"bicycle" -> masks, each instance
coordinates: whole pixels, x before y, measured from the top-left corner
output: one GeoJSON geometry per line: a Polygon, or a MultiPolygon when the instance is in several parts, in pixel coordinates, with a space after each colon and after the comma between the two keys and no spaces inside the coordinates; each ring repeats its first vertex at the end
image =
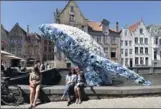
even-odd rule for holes
{"type": "Polygon", "coordinates": [[[2,77],[3,80],[5,80],[1,82],[1,102],[2,102],[7,105],[15,105],[13,106],[18,105],[22,102],[22,93],[21,88],[17,85],[9,85],[10,77],[2,77]]]}

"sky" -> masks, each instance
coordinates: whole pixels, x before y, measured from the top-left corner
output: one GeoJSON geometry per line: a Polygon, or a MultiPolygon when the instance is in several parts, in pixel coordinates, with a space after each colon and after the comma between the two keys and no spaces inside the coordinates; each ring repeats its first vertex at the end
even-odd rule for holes
{"type": "MultiPolygon", "coordinates": [[[[129,1],[77,1],[77,3],[83,14],[86,18],[90,20],[99,22],[104,18],[110,21],[110,27],[114,29],[115,23],[115,22],[119,22],[119,27],[120,29],[124,27],[126,25],[130,26],[129,25],[133,24],[142,18],[144,21],[145,25],[154,24],[161,25],[161,11],[160,13],[161,7],[161,2],[159,1],[129,1]]],[[[30,27],[30,32],[34,32],[41,33],[38,28],[38,26],[44,23],[53,23],[54,21],[54,15],[53,13],[55,12],[56,8],[64,8],[67,3],[67,1],[13,1],[2,1],[1,4],[1,22],[5,29],[9,31],[11,30],[14,25],[18,22],[21,27],[25,30],[26,30],[28,24],[30,27]]]]}

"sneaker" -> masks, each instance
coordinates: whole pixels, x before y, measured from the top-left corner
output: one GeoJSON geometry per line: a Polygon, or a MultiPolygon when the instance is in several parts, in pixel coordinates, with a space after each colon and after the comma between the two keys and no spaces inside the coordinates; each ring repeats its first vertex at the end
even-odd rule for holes
{"type": "Polygon", "coordinates": [[[70,100],[67,104],[68,107],[71,103],[70,100]]]}

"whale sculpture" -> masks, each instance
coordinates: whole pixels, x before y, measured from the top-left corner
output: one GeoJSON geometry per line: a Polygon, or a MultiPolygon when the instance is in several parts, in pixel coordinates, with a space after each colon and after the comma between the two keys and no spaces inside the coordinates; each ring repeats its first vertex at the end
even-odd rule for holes
{"type": "Polygon", "coordinates": [[[143,85],[151,85],[151,81],[146,81],[143,77],[133,71],[126,68],[126,67],[107,59],[102,47],[87,33],[75,27],[70,26],[62,24],[58,24],[54,23],[55,24],[42,24],[39,28],[43,33],[45,38],[46,37],[50,37],[55,43],[58,49],[58,50],[62,51],[67,58],[74,64],[78,66],[84,73],[85,78],[88,85],[93,86],[98,86],[112,84],[111,75],[119,75],[131,80],[137,83],[139,83],[143,85]]]}

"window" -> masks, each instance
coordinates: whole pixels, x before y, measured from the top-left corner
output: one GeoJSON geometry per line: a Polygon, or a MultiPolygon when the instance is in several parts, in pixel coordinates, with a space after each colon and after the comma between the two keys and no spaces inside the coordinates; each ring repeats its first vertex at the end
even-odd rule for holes
{"type": "Polygon", "coordinates": [[[108,37],[106,36],[104,36],[104,44],[108,44],[108,37]]]}
{"type": "Polygon", "coordinates": [[[51,52],[51,47],[49,47],[49,52],[51,52]]]}
{"type": "Polygon", "coordinates": [[[74,15],[70,15],[70,19],[69,20],[70,22],[74,22],[74,15]]]}
{"type": "Polygon", "coordinates": [[[140,44],[143,44],[143,38],[140,38],[140,44]]]}
{"type": "Polygon", "coordinates": [[[128,58],[125,58],[125,65],[128,66],[128,58]]]}
{"type": "Polygon", "coordinates": [[[161,37],[159,41],[160,43],[161,46],[161,37]]]}
{"type": "Polygon", "coordinates": [[[123,40],[121,40],[121,46],[123,46],[123,40]]]}
{"type": "Polygon", "coordinates": [[[158,50],[154,49],[154,60],[157,60],[157,51],[158,50]]]}
{"type": "Polygon", "coordinates": [[[161,59],[161,50],[160,52],[160,61],[161,59]]]}
{"type": "Polygon", "coordinates": [[[127,30],[125,30],[124,33],[125,36],[127,36],[127,30]]]}
{"type": "Polygon", "coordinates": [[[129,54],[132,54],[132,50],[131,48],[129,54]]]}
{"type": "Polygon", "coordinates": [[[157,46],[158,42],[158,37],[156,37],[154,41],[154,45],[155,43],[157,46]]]}
{"type": "Polygon", "coordinates": [[[148,54],[148,48],[146,46],[145,50],[145,54],[148,54]]]}
{"type": "Polygon", "coordinates": [[[47,52],[47,47],[44,47],[44,52],[47,52]]]}
{"type": "Polygon", "coordinates": [[[111,48],[111,58],[116,58],[116,48],[111,48]]]}
{"type": "Polygon", "coordinates": [[[128,49],[125,49],[125,56],[128,56],[128,49]]]}
{"type": "Polygon", "coordinates": [[[135,54],[138,54],[138,47],[135,47],[135,54]]]}
{"type": "Polygon", "coordinates": [[[143,30],[144,29],[140,28],[140,34],[143,34],[143,30]]]}
{"type": "Polygon", "coordinates": [[[138,57],[135,57],[135,64],[138,65],[138,57]]]}
{"type": "Polygon", "coordinates": [[[143,54],[143,47],[140,47],[140,54],[143,54]]]}
{"type": "MultiPolygon", "coordinates": [[[[1,50],[4,50],[4,47],[1,47],[1,50]]],[[[1,46],[2,46],[2,45],[1,44],[1,46]]]]}
{"type": "Polygon", "coordinates": [[[108,52],[108,48],[106,48],[108,47],[104,48],[104,52],[108,52]]]}
{"type": "Polygon", "coordinates": [[[111,44],[116,44],[116,40],[115,36],[112,36],[111,39],[111,44]]]}
{"type": "Polygon", "coordinates": [[[122,55],[124,51],[122,50],[124,49],[121,49],[121,53],[122,55]]]}
{"type": "Polygon", "coordinates": [[[81,28],[83,31],[86,31],[85,26],[83,24],[81,28]]]}
{"type": "Polygon", "coordinates": [[[45,61],[47,60],[46,55],[43,56],[43,57],[44,62],[45,61]]]}
{"type": "Polygon", "coordinates": [[[121,58],[121,64],[125,63],[124,62],[123,63],[124,59],[125,58],[121,58]]]}
{"type": "Polygon", "coordinates": [[[136,36],[135,40],[135,44],[138,44],[138,38],[136,36]]]}
{"type": "Polygon", "coordinates": [[[146,57],[145,60],[145,65],[148,65],[148,57],[146,57]]]}
{"type": "Polygon", "coordinates": [[[130,58],[130,61],[129,64],[131,68],[133,65],[133,60],[134,59],[130,58]]]}
{"type": "Polygon", "coordinates": [[[11,53],[14,54],[15,54],[16,49],[15,48],[11,48],[11,53]]]}
{"type": "Polygon", "coordinates": [[[97,42],[100,43],[101,43],[101,36],[97,36],[97,42]]]}
{"type": "Polygon", "coordinates": [[[145,44],[148,45],[148,38],[145,38],[145,44]]]}
{"type": "Polygon", "coordinates": [[[140,57],[140,63],[142,66],[144,62],[144,58],[142,57],[140,57]]]}
{"type": "Polygon", "coordinates": [[[132,46],[132,41],[129,41],[129,46],[132,46]]]}
{"type": "Polygon", "coordinates": [[[21,47],[17,48],[17,54],[21,54],[21,48],[19,48],[21,47]]]}
{"type": "Polygon", "coordinates": [[[128,46],[128,41],[125,41],[125,46],[128,46]]]}
{"type": "Polygon", "coordinates": [[[74,6],[71,6],[71,10],[69,11],[74,12],[74,6]]]}
{"type": "Polygon", "coordinates": [[[44,44],[47,45],[47,40],[44,40],[44,44]]]}

